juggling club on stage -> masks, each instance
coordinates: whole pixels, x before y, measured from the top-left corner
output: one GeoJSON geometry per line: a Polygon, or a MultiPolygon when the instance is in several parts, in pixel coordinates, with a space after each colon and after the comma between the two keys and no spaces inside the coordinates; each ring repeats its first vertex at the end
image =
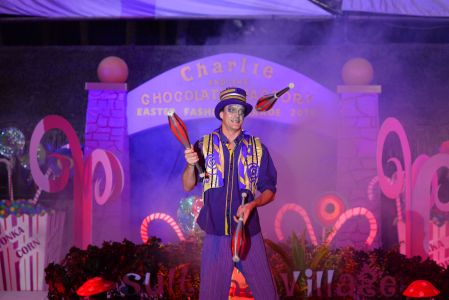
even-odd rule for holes
{"type": "Polygon", "coordinates": [[[294,84],[290,83],[287,87],[279,91],[274,94],[269,94],[261,97],[257,102],[256,106],[256,110],[261,112],[268,111],[271,109],[279,97],[280,97],[284,94],[289,90],[293,88],[294,88],[294,84]]]}
{"type": "MultiPolygon", "coordinates": [[[[231,248],[233,256],[232,260],[233,258],[234,263],[238,263],[240,261],[240,257],[244,249],[246,241],[246,236],[245,236],[243,220],[243,215],[242,215],[240,216],[239,217],[238,222],[231,241],[231,248]]],[[[242,194],[242,206],[243,204],[244,206],[247,195],[244,191],[242,194]]]]}
{"type": "MultiPolygon", "coordinates": [[[[186,148],[184,149],[188,149],[192,146],[191,145],[188,135],[187,129],[184,123],[178,115],[172,110],[168,112],[168,120],[170,129],[179,142],[186,148]]],[[[205,177],[205,173],[203,169],[198,162],[194,164],[199,174],[200,178],[204,178],[205,177]]]]}

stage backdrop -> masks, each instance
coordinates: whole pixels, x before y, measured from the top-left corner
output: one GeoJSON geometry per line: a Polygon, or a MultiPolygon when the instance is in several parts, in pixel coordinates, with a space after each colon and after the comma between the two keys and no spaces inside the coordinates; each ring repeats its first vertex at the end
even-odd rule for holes
{"type": "MultiPolygon", "coordinates": [[[[131,216],[133,240],[139,238],[141,222],[148,215],[159,212],[168,214],[177,220],[177,211],[181,200],[193,195],[201,197],[201,187],[197,188],[190,193],[183,192],[181,176],[185,166],[183,148],[169,130],[166,113],[172,109],[185,121],[192,143],[220,125],[213,112],[221,90],[227,87],[237,86],[245,89],[248,94],[248,100],[254,107],[258,98],[286,87],[291,81],[296,86],[280,98],[271,111],[263,113],[254,111],[245,121],[244,128],[248,133],[260,137],[268,148],[278,170],[278,192],[274,203],[259,209],[262,221],[262,229],[266,236],[275,239],[274,222],[276,213],[285,203],[292,202],[300,204],[312,215],[314,211],[314,202],[326,192],[336,190],[336,135],[338,96],[311,79],[284,66],[256,57],[234,53],[228,53],[207,57],[178,66],[146,82],[129,92],[127,118],[130,137],[130,161],[132,192],[131,216]]],[[[152,222],[149,227],[149,234],[156,234],[166,241],[173,241],[178,238],[165,222],[152,222]]],[[[282,224],[283,231],[288,236],[293,231],[301,233],[305,225],[300,216],[293,214],[286,216],[282,224]]]]}
{"type": "MultiPolygon", "coordinates": [[[[379,45],[351,43],[334,45],[293,46],[282,44],[278,46],[261,46],[257,43],[248,45],[233,41],[233,45],[207,46],[168,46],[46,47],[4,47],[0,49],[0,84],[1,98],[5,104],[0,112],[1,128],[12,127],[21,128],[29,141],[32,130],[39,120],[49,114],[63,115],[74,126],[82,143],[85,129],[87,98],[83,83],[97,81],[96,66],[104,57],[112,55],[119,56],[128,63],[130,73],[128,84],[132,89],[170,69],[210,55],[228,52],[237,52],[260,57],[282,64],[304,74],[334,91],[341,82],[341,68],[348,59],[359,55],[370,60],[375,70],[374,82],[383,86],[379,100],[379,121],[392,116],[400,120],[409,136],[412,158],[424,153],[430,155],[437,153],[439,145],[448,138],[447,134],[449,126],[447,115],[449,110],[447,99],[449,88],[447,84],[448,65],[440,63],[449,59],[448,46],[441,44],[387,44],[379,45]],[[71,76],[66,76],[69,69],[71,76]]],[[[329,158],[329,165],[320,160],[335,154],[334,149],[319,149],[328,152],[329,156],[315,154],[316,148],[309,148],[313,139],[298,139],[298,150],[310,153],[311,157],[321,157],[318,161],[304,159],[304,166],[294,172],[302,172],[295,184],[296,192],[307,193],[313,173],[319,173],[329,184],[319,191],[329,191],[335,185],[332,178],[335,174],[335,162],[329,158]]],[[[41,200],[50,203],[52,207],[66,211],[67,225],[65,229],[63,248],[65,254],[72,243],[71,201],[72,187],[67,187],[65,191],[57,194],[42,193],[41,200]]],[[[396,226],[395,202],[383,197],[381,219],[383,230],[379,232],[384,248],[398,245],[396,226]]],[[[141,241],[136,231],[124,228],[121,235],[105,226],[93,229],[98,241],[109,240],[114,233],[114,240],[122,240],[124,235],[136,241],[141,241]]],[[[16,195],[21,198],[32,197],[35,191],[33,184],[27,184],[25,172],[15,172],[13,179],[16,195]]],[[[159,163],[148,168],[142,165],[141,178],[133,174],[133,184],[148,180],[152,176],[159,176],[159,163]]],[[[279,208],[281,201],[296,201],[307,204],[315,198],[295,197],[289,195],[284,199],[278,198],[274,203],[261,211],[279,208]]],[[[156,153],[161,157],[180,160],[178,167],[170,169],[164,168],[164,173],[179,172],[184,167],[181,161],[182,150],[173,148],[174,156],[156,153]]],[[[161,195],[146,189],[145,197],[142,202],[152,205],[157,201],[175,206],[176,204],[158,199],[161,195]]],[[[298,216],[292,213],[291,220],[300,224],[294,228],[300,232],[304,231],[304,225],[298,216]]],[[[178,178],[166,176],[175,183],[169,189],[179,188],[179,193],[183,193],[178,178]]],[[[171,137],[163,141],[174,147],[182,147],[171,137]]],[[[0,168],[0,177],[6,182],[6,170],[0,168]]],[[[146,145],[137,145],[150,153],[149,139],[146,145]]],[[[393,146],[385,149],[392,153],[401,152],[393,146]]],[[[192,140],[197,139],[202,133],[191,132],[192,140]]],[[[161,224],[167,234],[172,234],[167,224],[161,224]]],[[[137,171],[141,166],[134,161],[132,171],[137,171]]],[[[289,225],[289,212],[283,222],[283,226],[289,225]]],[[[309,212],[315,227],[319,226],[313,216],[313,212],[309,212]]],[[[97,207],[93,208],[103,215],[104,207],[97,207]]],[[[250,129],[252,119],[248,118],[246,128],[250,129]]],[[[147,208],[136,206],[133,211],[143,210],[147,208]]],[[[154,211],[149,209],[141,214],[149,214],[154,211]]],[[[136,142],[134,140],[132,149],[134,155],[136,142]]],[[[216,122],[215,128],[219,123],[211,118],[209,122],[216,122]]],[[[340,231],[336,238],[343,239],[340,231]]],[[[120,211],[124,219],[129,216],[120,211]]],[[[5,184],[0,191],[5,194],[5,184]]],[[[264,139],[265,130],[259,135],[264,139]]],[[[284,228],[286,236],[291,232],[284,228]]],[[[131,134],[131,139],[140,134],[131,134]]],[[[286,83],[294,80],[287,78],[286,83]]],[[[278,158],[276,164],[282,163],[278,158]]]]}

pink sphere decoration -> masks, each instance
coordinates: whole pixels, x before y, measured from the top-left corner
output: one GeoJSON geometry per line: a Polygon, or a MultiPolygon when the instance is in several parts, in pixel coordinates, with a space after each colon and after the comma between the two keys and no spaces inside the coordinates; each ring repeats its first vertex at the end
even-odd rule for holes
{"type": "Polygon", "coordinates": [[[118,57],[114,56],[110,56],[103,59],[99,64],[97,70],[97,75],[100,81],[106,83],[124,83],[128,78],[128,67],[125,61],[118,57]]]}
{"type": "Polygon", "coordinates": [[[370,62],[364,58],[356,57],[358,58],[353,58],[347,61],[344,65],[342,69],[342,74],[343,82],[348,85],[369,85],[373,78],[374,73],[373,68],[370,62]]]}

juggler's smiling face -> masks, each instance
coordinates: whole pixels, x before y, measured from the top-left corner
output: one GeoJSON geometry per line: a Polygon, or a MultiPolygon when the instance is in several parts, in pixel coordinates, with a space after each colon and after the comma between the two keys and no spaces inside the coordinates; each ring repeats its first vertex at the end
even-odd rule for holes
{"type": "Polygon", "coordinates": [[[225,106],[223,110],[220,112],[220,116],[222,120],[222,126],[231,131],[240,130],[241,130],[245,114],[245,108],[243,105],[237,104],[232,104],[225,106]]]}

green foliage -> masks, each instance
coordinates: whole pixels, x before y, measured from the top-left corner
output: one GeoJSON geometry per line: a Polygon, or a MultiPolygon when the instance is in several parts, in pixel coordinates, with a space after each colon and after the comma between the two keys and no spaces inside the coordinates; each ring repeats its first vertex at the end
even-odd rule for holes
{"type": "Polygon", "coordinates": [[[305,238],[305,234],[303,233],[300,240],[299,241],[295,233],[292,233],[291,239],[291,243],[292,253],[293,263],[292,267],[296,270],[302,270],[305,268],[306,264],[306,259],[305,238]]]}
{"type": "Polygon", "coordinates": [[[280,256],[287,266],[292,266],[293,264],[289,254],[287,252],[282,246],[268,239],[265,239],[265,244],[267,245],[280,256]]]}
{"type": "Polygon", "coordinates": [[[323,245],[321,246],[315,247],[312,253],[312,257],[309,266],[310,269],[315,270],[325,267],[323,262],[330,254],[330,250],[328,246],[327,245],[323,245]]]}

